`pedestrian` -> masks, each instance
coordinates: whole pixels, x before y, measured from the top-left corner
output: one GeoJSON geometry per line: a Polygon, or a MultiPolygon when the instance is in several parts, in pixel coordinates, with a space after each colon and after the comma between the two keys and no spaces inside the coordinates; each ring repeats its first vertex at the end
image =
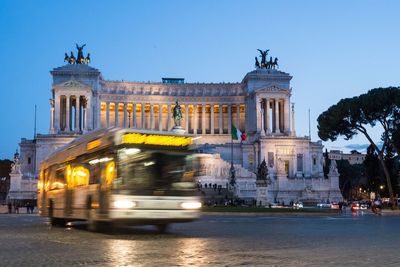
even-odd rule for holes
{"type": "Polygon", "coordinates": [[[10,201],[8,204],[8,213],[11,214],[12,212],[12,205],[10,201]]]}
{"type": "Polygon", "coordinates": [[[19,203],[15,203],[14,210],[15,208],[15,213],[18,214],[19,214],[19,203]]]}
{"type": "Polygon", "coordinates": [[[30,204],[28,201],[26,204],[26,213],[29,214],[30,212],[30,204]]]}

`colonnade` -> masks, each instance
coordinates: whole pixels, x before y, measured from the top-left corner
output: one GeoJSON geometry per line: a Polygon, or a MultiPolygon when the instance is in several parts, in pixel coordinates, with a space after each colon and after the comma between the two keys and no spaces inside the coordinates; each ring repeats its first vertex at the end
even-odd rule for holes
{"type": "Polygon", "coordinates": [[[60,95],[51,100],[50,125],[50,133],[61,132],[78,132],[76,133],[84,132],[90,130],[91,120],[90,109],[86,107],[90,107],[90,98],[84,95],[60,95]]]}
{"type": "Polygon", "coordinates": [[[290,133],[290,109],[289,100],[284,98],[258,98],[258,104],[257,109],[260,115],[259,117],[260,124],[259,124],[261,135],[270,134],[279,134],[283,133],[287,134],[290,133]]]}
{"type": "MultiPolygon", "coordinates": [[[[147,129],[151,130],[166,131],[171,130],[174,125],[172,114],[174,108],[176,104],[172,103],[151,103],[143,102],[139,103],[131,102],[115,102],[108,101],[100,103],[100,119],[101,127],[109,127],[114,126],[128,128],[147,129]]],[[[198,134],[230,134],[232,124],[244,131],[245,115],[245,109],[244,104],[240,103],[224,104],[192,103],[190,104],[180,104],[183,117],[180,126],[184,128],[187,133],[198,134]]]]}

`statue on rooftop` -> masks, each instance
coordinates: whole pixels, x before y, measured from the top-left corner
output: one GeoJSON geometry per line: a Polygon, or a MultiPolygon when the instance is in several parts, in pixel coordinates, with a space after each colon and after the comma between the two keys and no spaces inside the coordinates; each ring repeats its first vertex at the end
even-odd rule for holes
{"type": "Polygon", "coordinates": [[[260,63],[261,68],[265,68],[267,63],[266,60],[266,58],[268,54],[269,49],[266,49],[268,50],[263,51],[259,49],[256,49],[260,52],[261,56],[261,65],[260,63]]]}
{"type": "Polygon", "coordinates": [[[76,44],[76,49],[77,47],[78,53],[77,64],[83,64],[85,63],[85,59],[83,55],[83,48],[87,45],[85,44],[81,46],[78,46],[78,44],[76,44]]]}
{"type": "Polygon", "coordinates": [[[86,57],[84,57],[83,50],[83,48],[87,45],[85,44],[81,46],[80,47],[77,43],[76,46],[78,52],[77,58],[76,59],[72,51],[71,52],[69,57],[67,53],[65,53],[64,61],[68,62],[70,64],[89,64],[91,59],[90,58],[90,53],[88,53],[86,57]]]}

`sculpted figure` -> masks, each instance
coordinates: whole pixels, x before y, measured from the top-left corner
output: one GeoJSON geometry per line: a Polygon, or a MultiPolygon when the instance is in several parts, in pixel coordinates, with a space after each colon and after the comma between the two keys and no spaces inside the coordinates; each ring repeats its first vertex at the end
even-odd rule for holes
{"type": "Polygon", "coordinates": [[[183,118],[181,108],[177,100],[176,103],[176,104],[173,110],[173,116],[174,122],[176,127],[180,126],[181,119],[183,118]]]}
{"type": "Polygon", "coordinates": [[[256,68],[260,68],[260,64],[257,57],[255,57],[255,66],[256,68]]]}
{"type": "Polygon", "coordinates": [[[266,61],[266,57],[268,53],[269,49],[268,49],[264,51],[263,51],[259,49],[256,49],[260,52],[261,56],[261,68],[265,68],[267,63],[266,61]]]}
{"type": "Polygon", "coordinates": [[[70,58],[66,52],[65,55],[64,62],[67,61],[65,62],[69,63],[69,60],[70,58]]]}
{"type": "Polygon", "coordinates": [[[84,48],[86,44],[82,45],[83,46],[78,46],[78,44],[76,44],[76,49],[77,47],[78,53],[77,64],[84,64],[85,59],[83,55],[83,48],[84,48]]]}
{"type": "Polygon", "coordinates": [[[73,64],[77,61],[76,60],[75,56],[74,56],[72,51],[71,51],[69,59],[69,64],[73,64]]]}

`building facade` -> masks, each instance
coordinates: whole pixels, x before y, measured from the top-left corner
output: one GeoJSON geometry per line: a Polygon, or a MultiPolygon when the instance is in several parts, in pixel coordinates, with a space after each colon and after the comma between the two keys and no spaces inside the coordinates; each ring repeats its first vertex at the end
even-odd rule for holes
{"type": "Polygon", "coordinates": [[[234,167],[236,182],[234,189],[236,197],[247,199],[258,199],[264,203],[296,201],[300,200],[331,201],[338,201],[342,198],[338,190],[338,184],[332,184],[331,179],[325,179],[323,173],[323,147],[321,142],[312,142],[309,137],[297,137],[295,129],[294,103],[291,103],[292,89],[290,85],[291,76],[287,73],[265,65],[247,73],[241,83],[186,83],[181,78],[163,78],[161,82],[133,82],[105,80],[100,71],[86,64],[68,64],[51,70],[53,81],[51,90],[52,96],[50,103],[50,125],[48,134],[38,135],[35,140],[22,139],[20,145],[23,176],[29,174],[37,177],[40,161],[57,148],[69,142],[78,136],[95,129],[107,127],[122,127],[153,130],[159,132],[171,131],[173,125],[172,112],[177,102],[181,106],[183,117],[181,125],[186,132],[201,136],[197,141],[199,154],[201,158],[199,184],[214,184],[226,187],[229,182],[231,163],[234,167]],[[256,177],[257,168],[264,158],[268,165],[269,184],[257,194],[256,177]],[[245,141],[231,140],[232,125],[246,133],[247,137],[245,141]]]}

